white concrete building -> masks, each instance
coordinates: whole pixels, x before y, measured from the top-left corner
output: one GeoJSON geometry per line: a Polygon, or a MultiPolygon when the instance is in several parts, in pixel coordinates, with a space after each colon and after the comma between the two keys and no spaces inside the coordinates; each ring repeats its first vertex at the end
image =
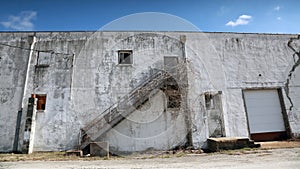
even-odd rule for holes
{"type": "Polygon", "coordinates": [[[89,141],[108,141],[112,152],[129,152],[153,149],[165,150],[182,146],[205,147],[207,138],[212,137],[248,137],[254,140],[278,140],[300,136],[300,43],[299,36],[292,34],[262,34],[183,32],[1,32],[0,37],[0,152],[21,151],[25,152],[40,151],[58,151],[84,147],[89,141]]]}

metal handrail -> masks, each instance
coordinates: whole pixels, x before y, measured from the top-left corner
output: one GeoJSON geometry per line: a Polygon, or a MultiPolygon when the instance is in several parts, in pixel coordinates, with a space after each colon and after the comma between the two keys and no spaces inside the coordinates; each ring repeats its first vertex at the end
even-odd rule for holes
{"type": "Polygon", "coordinates": [[[135,92],[148,84],[153,80],[159,77],[162,77],[168,74],[161,70],[158,70],[157,72],[153,74],[149,77],[143,82],[136,87],[130,92],[124,96],[121,97],[117,102],[113,104],[109,107],[103,111],[102,112],[101,114],[84,127],[80,129],[86,132],[87,131],[91,128],[92,128],[94,124],[95,124],[102,119],[102,117],[108,113],[111,113],[111,109],[112,110],[118,107],[118,104],[119,106],[121,102],[122,103],[126,101],[128,102],[128,98],[130,101],[131,99],[137,97],[133,95],[135,92]],[[133,96],[135,97],[130,97],[133,96]]]}

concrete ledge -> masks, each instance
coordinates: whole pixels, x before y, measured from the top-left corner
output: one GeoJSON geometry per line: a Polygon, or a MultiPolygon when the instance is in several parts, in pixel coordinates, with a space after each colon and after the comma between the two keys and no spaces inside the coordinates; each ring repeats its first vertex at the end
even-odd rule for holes
{"type": "Polygon", "coordinates": [[[253,141],[246,137],[223,137],[221,138],[209,138],[207,139],[208,149],[209,151],[214,152],[222,150],[228,150],[239,149],[248,147],[249,148],[253,148],[261,146],[258,144],[254,144],[254,141],[253,141]]]}

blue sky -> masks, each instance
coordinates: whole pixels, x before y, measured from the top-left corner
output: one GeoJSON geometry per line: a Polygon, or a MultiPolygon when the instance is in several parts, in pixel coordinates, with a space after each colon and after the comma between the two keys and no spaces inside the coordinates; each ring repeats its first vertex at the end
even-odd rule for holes
{"type": "MultiPolygon", "coordinates": [[[[209,1],[195,0],[101,0],[29,0],[5,0],[1,1],[0,14],[0,31],[24,31],[28,30],[39,31],[73,31],[80,30],[84,31],[93,30],[98,30],[105,25],[121,17],[137,13],[146,12],[157,12],[170,14],[184,19],[190,22],[203,31],[214,32],[246,32],[269,33],[300,33],[300,0],[213,0],[209,1]]],[[[141,21],[137,21],[137,25],[145,24],[141,21]]],[[[147,23],[155,23],[154,19],[147,23]]],[[[133,25],[131,29],[135,29],[133,25]]]]}

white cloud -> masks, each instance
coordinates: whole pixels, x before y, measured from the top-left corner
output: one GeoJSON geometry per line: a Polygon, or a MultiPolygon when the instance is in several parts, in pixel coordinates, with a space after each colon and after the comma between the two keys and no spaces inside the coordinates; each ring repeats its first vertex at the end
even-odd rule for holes
{"type": "Polygon", "coordinates": [[[15,16],[14,15],[10,15],[7,20],[7,21],[0,22],[1,25],[8,29],[17,30],[19,31],[32,30],[34,29],[34,25],[32,21],[33,20],[36,18],[37,14],[37,12],[33,11],[22,11],[19,15],[15,16]]]}
{"type": "Polygon", "coordinates": [[[226,23],[226,26],[232,26],[232,27],[240,25],[246,25],[251,21],[252,17],[253,16],[247,15],[242,15],[235,21],[228,21],[230,22],[226,23]]]}
{"type": "Polygon", "coordinates": [[[277,20],[282,20],[282,18],[281,17],[277,17],[277,20]]]}
{"type": "Polygon", "coordinates": [[[276,11],[278,11],[282,8],[279,6],[278,6],[274,7],[275,12],[276,11]]]}

